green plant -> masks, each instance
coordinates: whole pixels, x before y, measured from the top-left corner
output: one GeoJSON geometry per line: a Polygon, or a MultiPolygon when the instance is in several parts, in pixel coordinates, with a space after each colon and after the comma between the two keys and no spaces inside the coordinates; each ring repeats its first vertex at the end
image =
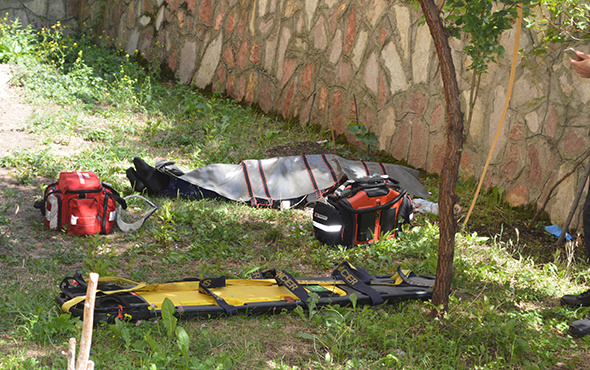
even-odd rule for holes
{"type": "Polygon", "coordinates": [[[30,25],[24,28],[21,27],[21,24],[18,18],[14,19],[11,24],[8,20],[7,16],[0,20],[0,63],[6,63],[10,61],[13,61],[20,57],[24,57],[30,55],[34,50],[34,34],[30,25]]]}
{"type": "Polygon", "coordinates": [[[378,138],[376,134],[372,132],[365,126],[359,123],[355,122],[350,122],[348,125],[348,131],[355,139],[357,141],[365,145],[368,153],[371,153],[373,147],[377,148],[378,142],[378,138]]]}

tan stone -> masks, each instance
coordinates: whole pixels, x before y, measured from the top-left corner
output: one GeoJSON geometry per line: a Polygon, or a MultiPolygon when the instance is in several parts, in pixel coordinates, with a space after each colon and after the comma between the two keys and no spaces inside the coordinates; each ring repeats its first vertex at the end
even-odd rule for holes
{"type": "Polygon", "coordinates": [[[327,37],[325,27],[325,21],[320,17],[316,23],[313,30],[313,46],[317,49],[321,50],[325,50],[327,46],[327,37]]]}
{"type": "Polygon", "coordinates": [[[408,85],[401,59],[400,58],[393,43],[394,42],[390,42],[383,48],[381,58],[383,61],[385,68],[389,71],[391,95],[393,95],[398,92],[406,89],[408,85]]]}
{"type": "Polygon", "coordinates": [[[379,67],[377,59],[377,53],[372,53],[369,57],[365,65],[363,76],[363,80],[365,85],[376,95],[378,94],[378,89],[379,67]]]}
{"type": "Polygon", "coordinates": [[[356,68],[359,68],[362,60],[364,56],[368,38],[368,32],[364,30],[359,32],[357,41],[353,49],[352,54],[352,60],[356,68]]]}
{"type": "Polygon", "coordinates": [[[332,39],[330,52],[329,55],[329,59],[328,59],[331,64],[336,65],[341,55],[342,51],[342,32],[339,28],[335,34],[334,38],[332,39]]]}
{"type": "Polygon", "coordinates": [[[525,115],[525,122],[527,126],[528,129],[533,133],[538,133],[540,128],[539,116],[536,110],[531,112],[525,115]]]}
{"type": "Polygon", "coordinates": [[[308,26],[308,30],[310,30],[313,21],[314,15],[318,6],[318,0],[305,0],[305,5],[306,23],[308,26]]]}
{"type": "Polygon", "coordinates": [[[429,77],[428,73],[431,61],[436,60],[436,56],[432,47],[432,38],[428,26],[424,25],[416,28],[416,41],[414,47],[414,51],[412,55],[412,63],[413,83],[422,83],[429,82],[429,77]]]}
{"type": "Polygon", "coordinates": [[[126,51],[128,55],[135,55],[137,51],[139,38],[139,31],[135,28],[130,34],[126,47],[126,51]]]}
{"type": "Polygon", "coordinates": [[[267,14],[268,2],[268,0],[256,0],[258,4],[258,16],[261,17],[262,17],[267,14]]]}
{"type": "Polygon", "coordinates": [[[292,17],[299,8],[300,5],[299,2],[291,1],[287,1],[285,6],[285,10],[283,16],[287,18],[288,18],[292,17]]]}
{"type": "Polygon", "coordinates": [[[270,38],[266,43],[265,47],[265,51],[264,68],[268,71],[272,71],[274,67],[274,62],[277,49],[277,46],[276,48],[278,42],[277,38],[270,38]]]}
{"type": "Polygon", "coordinates": [[[371,26],[371,27],[375,27],[378,23],[383,15],[386,14],[385,10],[388,4],[383,0],[373,0],[367,3],[368,6],[366,12],[367,18],[371,26]]]}
{"type": "Polygon", "coordinates": [[[185,42],[182,49],[181,48],[179,69],[178,72],[181,83],[186,83],[190,82],[195,66],[196,62],[196,49],[197,45],[195,41],[190,40],[185,42]]]}
{"type": "Polygon", "coordinates": [[[394,5],[394,9],[396,20],[396,28],[400,36],[399,39],[399,44],[402,48],[405,56],[409,56],[409,50],[408,50],[410,38],[410,21],[411,19],[409,10],[407,6],[394,5]]]}
{"type": "Polygon", "coordinates": [[[396,129],[397,125],[395,114],[393,106],[389,105],[382,110],[378,113],[377,118],[382,124],[375,130],[379,140],[379,149],[390,150],[389,145],[396,129]]]}
{"type": "Polygon", "coordinates": [[[291,31],[287,27],[283,27],[281,31],[279,45],[278,43],[277,58],[277,74],[276,76],[278,80],[282,80],[283,69],[285,57],[285,53],[288,45],[288,43],[291,37],[291,31]]]}
{"type": "Polygon", "coordinates": [[[223,35],[221,32],[219,36],[210,43],[205,51],[198,70],[194,78],[193,83],[198,87],[203,89],[210,84],[215,71],[219,63],[221,56],[221,52],[223,35]]]}

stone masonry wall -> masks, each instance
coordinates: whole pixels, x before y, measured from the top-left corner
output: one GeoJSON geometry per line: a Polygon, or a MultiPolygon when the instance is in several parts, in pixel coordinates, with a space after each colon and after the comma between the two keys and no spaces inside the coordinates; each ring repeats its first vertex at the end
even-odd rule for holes
{"type": "Polygon", "coordinates": [[[75,18],[77,14],[76,6],[78,2],[77,0],[0,0],[0,17],[4,18],[7,14],[9,19],[14,19],[18,18],[23,26],[30,25],[37,29],[44,27],[48,27],[55,24],[58,20],[63,24],[68,24],[75,23],[75,18]]]}
{"type": "MultiPolygon", "coordinates": [[[[378,135],[380,148],[412,166],[431,172],[441,172],[446,129],[444,99],[438,61],[427,25],[421,25],[421,11],[397,0],[78,0],[79,24],[93,25],[95,34],[109,36],[116,46],[132,54],[137,52],[162,62],[175,71],[181,82],[224,93],[247,104],[257,104],[265,111],[300,120],[302,124],[317,123],[345,134],[348,122],[358,120],[378,135]]],[[[572,168],[588,150],[590,83],[574,74],[559,45],[543,60],[530,52],[538,37],[525,29],[520,38],[521,56],[509,110],[485,180],[485,188],[497,186],[506,190],[506,199],[512,204],[542,203],[553,184],[572,168]]],[[[506,49],[506,57],[493,64],[483,78],[472,122],[466,128],[467,138],[460,167],[464,174],[479,179],[495,136],[507,91],[515,30],[505,32],[502,42],[506,49]]],[[[547,208],[555,222],[564,222],[584,172],[581,168],[559,186],[547,208]]],[[[467,102],[471,78],[462,44],[455,40],[452,44],[461,89],[467,102]]],[[[580,217],[575,217],[572,227],[580,226],[580,217]]]]}

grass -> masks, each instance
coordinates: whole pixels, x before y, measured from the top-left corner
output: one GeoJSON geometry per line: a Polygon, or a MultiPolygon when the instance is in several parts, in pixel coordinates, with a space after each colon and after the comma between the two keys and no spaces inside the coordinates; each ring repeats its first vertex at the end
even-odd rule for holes
{"type": "MultiPolygon", "coordinates": [[[[158,72],[136,56],[125,55],[82,33],[71,32],[57,25],[36,33],[6,19],[0,25],[1,60],[10,63],[28,102],[39,107],[24,128],[40,142],[35,148],[16,150],[0,161],[0,166],[9,169],[20,185],[0,188],[0,369],[65,369],[64,351],[69,337],[79,337],[82,322],[61,312],[54,302],[60,280],[78,270],[156,282],[192,276],[246,277],[253,268],[288,269],[294,276],[327,275],[342,260],[349,260],[375,274],[390,273],[398,265],[425,274],[435,274],[439,230],[434,216],[418,216],[414,229],[397,239],[351,248],[321,246],[312,236],[311,216],[304,210],[255,209],[236,203],[153,198],[160,209],[140,230],[126,234],[118,231],[106,236],[77,237],[45,230],[39,213],[15,213],[15,206],[26,207],[61,170],[91,169],[125,195],[131,191],[124,174],[134,155],[152,162],[157,158],[169,158],[190,169],[212,163],[235,163],[242,159],[263,157],[268,150],[293,142],[331,139],[331,135],[315,127],[304,127],[272,117],[221,96],[201,92],[160,79],[158,72]]],[[[380,307],[329,307],[271,315],[181,320],[176,323],[171,318],[133,323],[125,320],[95,328],[91,357],[97,368],[138,369],[302,369],[395,368],[406,369],[513,368],[517,369],[574,368],[587,366],[590,339],[574,339],[567,334],[569,322],[588,315],[589,308],[572,309],[559,306],[558,296],[583,289],[590,279],[586,262],[546,244],[550,258],[523,253],[531,248],[520,239],[506,236],[499,227],[496,234],[486,238],[469,229],[458,234],[454,277],[449,310],[442,320],[429,319],[430,303],[418,301],[380,307]]],[[[498,190],[482,194],[473,223],[492,224],[486,217],[502,214],[506,220],[525,216],[527,212],[507,208],[498,197],[498,190]]],[[[476,188],[469,179],[461,179],[458,191],[464,199],[476,188]]],[[[425,176],[424,182],[437,198],[437,176],[425,176]]],[[[344,147],[353,156],[354,148],[344,147]]]]}

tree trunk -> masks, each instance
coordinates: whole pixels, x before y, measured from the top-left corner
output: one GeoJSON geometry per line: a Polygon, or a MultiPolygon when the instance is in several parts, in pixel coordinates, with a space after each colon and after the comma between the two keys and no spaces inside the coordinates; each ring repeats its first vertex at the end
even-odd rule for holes
{"type": "Polygon", "coordinates": [[[439,221],[440,235],[436,276],[436,282],[434,288],[432,302],[435,308],[432,313],[433,316],[441,316],[448,308],[448,301],[453,273],[453,265],[455,242],[455,234],[458,226],[453,212],[456,196],[456,187],[464,137],[463,132],[463,114],[460,103],[460,98],[455,69],[448,41],[448,35],[439,15],[440,11],[433,0],[418,0],[423,12],[437,51],[444,88],[446,107],[446,142],[439,194],[439,221]]]}

